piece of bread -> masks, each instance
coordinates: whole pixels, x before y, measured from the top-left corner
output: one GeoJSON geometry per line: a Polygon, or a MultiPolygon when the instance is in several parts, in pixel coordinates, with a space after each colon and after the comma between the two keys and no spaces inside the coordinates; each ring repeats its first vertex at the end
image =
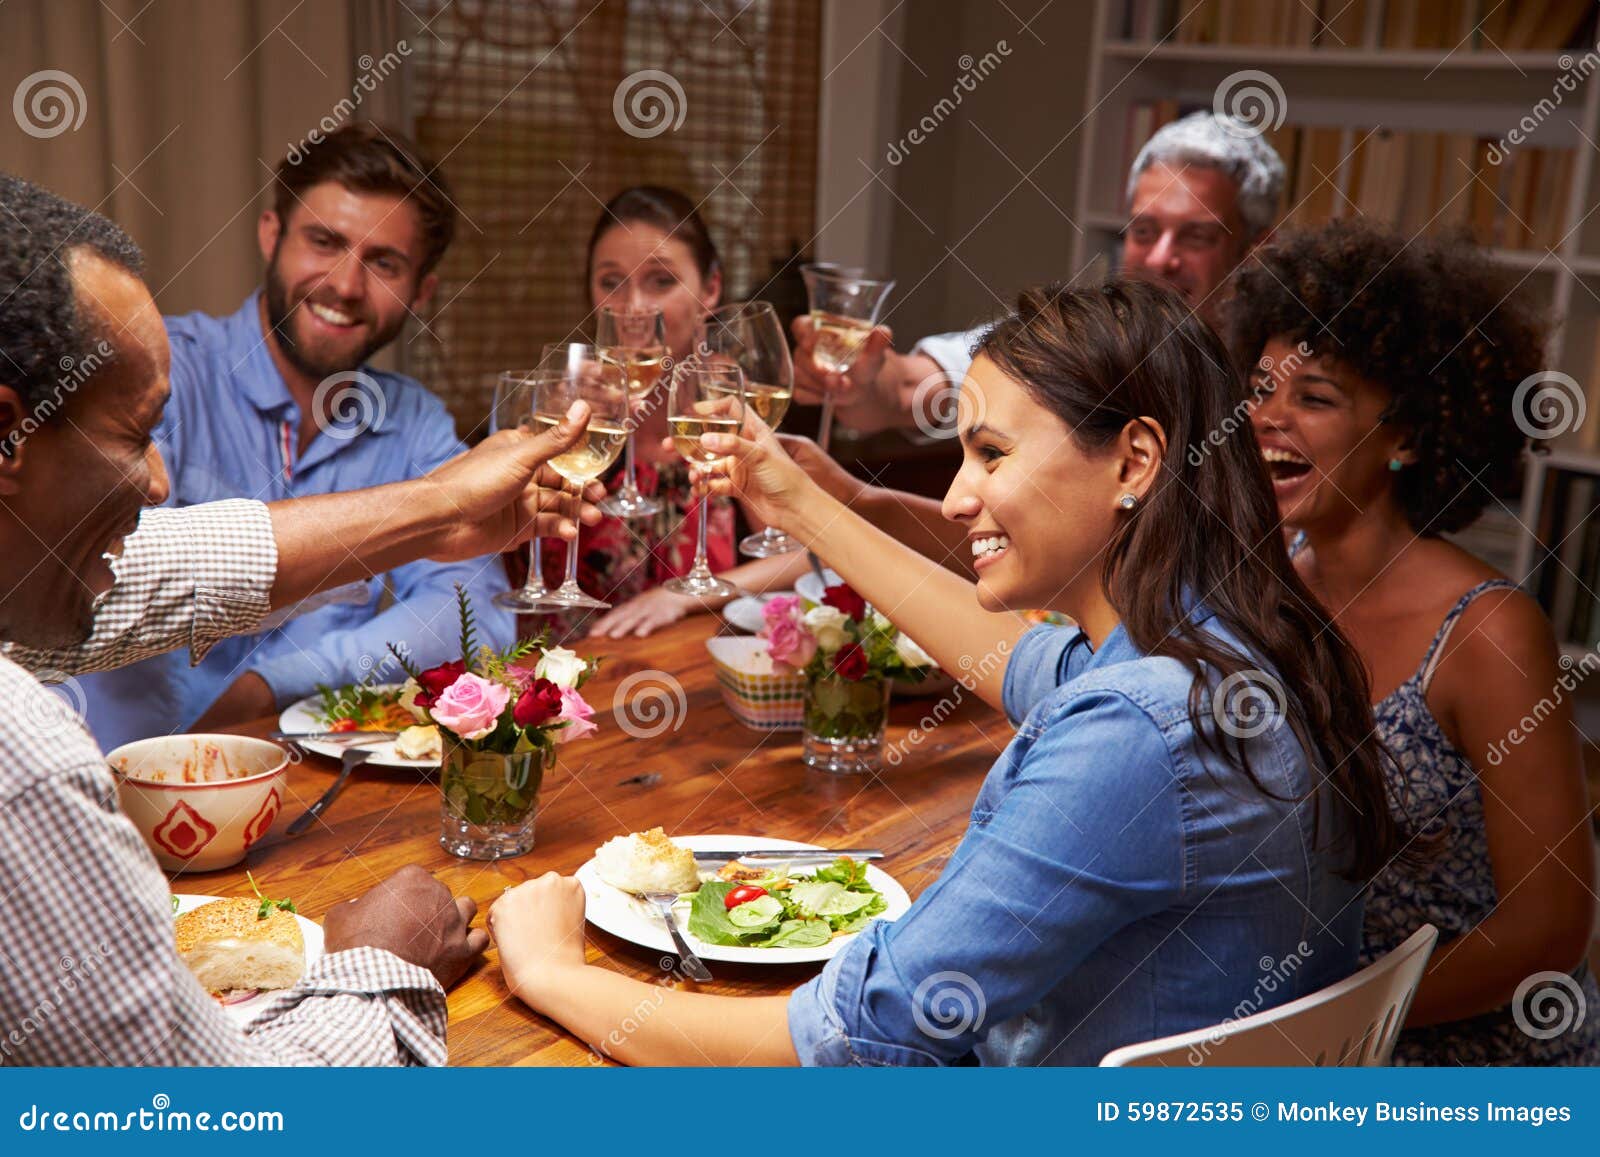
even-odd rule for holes
{"type": "Polygon", "coordinates": [[[596,871],[606,883],[630,893],[657,892],[689,893],[698,890],[700,883],[698,869],[691,851],[673,843],[660,826],[646,831],[608,840],[595,851],[596,871]]]}
{"type": "Polygon", "coordinates": [[[405,759],[426,760],[437,760],[442,758],[442,741],[440,733],[436,726],[417,725],[406,728],[399,733],[394,742],[396,754],[405,759]]]}
{"type": "Polygon", "coordinates": [[[260,901],[253,898],[232,898],[210,902],[178,916],[175,922],[176,947],[180,956],[204,987],[215,994],[239,990],[272,990],[292,987],[304,973],[305,942],[296,917],[292,913],[273,907],[266,919],[259,919],[260,901]]]}

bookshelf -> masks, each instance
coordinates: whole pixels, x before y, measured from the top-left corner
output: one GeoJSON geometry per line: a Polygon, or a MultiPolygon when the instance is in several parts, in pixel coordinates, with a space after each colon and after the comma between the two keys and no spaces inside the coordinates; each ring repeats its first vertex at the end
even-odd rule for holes
{"type": "MultiPolygon", "coordinates": [[[[1416,234],[1466,228],[1554,318],[1548,367],[1569,373],[1586,391],[1590,420],[1552,443],[1558,452],[1600,452],[1600,256],[1600,51],[1596,51],[1596,5],[1585,0],[1171,0],[1096,0],[1092,20],[1085,123],[1080,142],[1075,269],[1115,257],[1123,224],[1126,173],[1139,145],[1162,123],[1195,109],[1212,109],[1217,91],[1235,72],[1266,72],[1282,90],[1283,124],[1268,134],[1288,168],[1287,220],[1295,226],[1364,213],[1416,234]],[[1514,128],[1524,137],[1493,163],[1487,147],[1504,141],[1514,128]]],[[[1454,539],[1520,579],[1529,573],[1515,568],[1540,513],[1537,505],[1522,517],[1495,509],[1454,539]]]]}

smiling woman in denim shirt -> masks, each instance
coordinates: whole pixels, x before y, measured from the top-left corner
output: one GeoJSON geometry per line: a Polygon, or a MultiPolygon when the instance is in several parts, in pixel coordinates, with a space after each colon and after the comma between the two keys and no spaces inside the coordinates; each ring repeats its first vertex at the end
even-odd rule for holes
{"type": "Polygon", "coordinates": [[[1361,942],[1361,885],[1397,848],[1361,663],[1291,568],[1260,456],[1249,433],[1208,442],[1230,415],[1238,392],[1221,342],[1168,290],[1134,281],[1029,291],[983,341],[961,392],[962,466],[944,501],[944,514],[968,528],[979,578],[973,585],[883,534],[820,490],[754,420],[741,437],[707,436],[707,446],[726,455],[711,488],[741,495],[761,517],[797,535],[949,669],[978,674],[973,690],[1004,709],[1019,730],[981,787],[967,832],[944,871],[899,921],[872,923],[791,997],[742,999],[663,990],[584,963],[582,887],[553,873],[511,889],[490,918],[511,992],[591,1042],[604,1041],[644,998],[654,1010],[610,1055],[635,1064],[1092,1064],[1116,1046],[1205,1026],[1312,992],[1353,972],[1361,942]],[[1024,628],[1018,608],[1059,609],[1081,626],[1024,628]]]}

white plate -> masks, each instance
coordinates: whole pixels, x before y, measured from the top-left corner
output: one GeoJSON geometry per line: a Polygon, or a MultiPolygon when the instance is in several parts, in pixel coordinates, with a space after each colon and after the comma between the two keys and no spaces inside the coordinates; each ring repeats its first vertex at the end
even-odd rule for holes
{"type": "MultiPolygon", "coordinates": [[[[326,731],[327,725],[320,716],[321,697],[313,695],[305,698],[291,705],[279,717],[279,730],[290,733],[326,731]]],[[[393,739],[358,744],[372,750],[373,754],[368,761],[371,765],[401,768],[434,769],[440,765],[438,760],[407,759],[397,754],[393,739]]],[[[337,760],[353,742],[342,740],[308,740],[295,742],[305,750],[337,760]]],[[[399,690],[401,683],[373,684],[371,689],[380,691],[399,690]]],[[[351,736],[360,734],[352,731],[351,736]]]]}
{"type": "MultiPolygon", "coordinates": [[[[602,881],[592,858],[575,873],[586,892],[586,916],[592,924],[621,938],[664,954],[675,954],[672,941],[660,917],[642,901],[602,881]]],[[[680,905],[673,912],[688,944],[701,959],[743,963],[814,963],[827,961],[857,934],[836,936],[826,944],[808,948],[758,948],[706,944],[687,931],[688,905],[680,905]]],[[[755,850],[772,849],[813,850],[817,845],[778,839],[726,834],[673,837],[674,842],[691,850],[736,847],[755,850]]],[[[876,919],[895,920],[907,911],[912,903],[906,891],[888,874],[870,863],[867,870],[868,881],[884,896],[888,906],[876,919]]],[[[811,864],[795,869],[797,875],[814,869],[811,864]]]]}
{"type": "MultiPolygon", "coordinates": [[[[814,604],[821,604],[825,590],[824,585],[814,571],[808,571],[795,580],[795,591],[805,600],[814,604]]],[[[830,568],[824,568],[823,572],[827,586],[837,585],[843,582],[842,578],[830,568]]]]}
{"type": "Polygon", "coordinates": [[[777,597],[792,596],[797,592],[791,591],[778,591],[752,596],[744,596],[734,599],[724,606],[721,613],[726,622],[737,629],[750,633],[758,633],[766,626],[762,611],[767,602],[777,597]]]}
{"type": "MultiPolygon", "coordinates": [[[[300,926],[305,948],[305,965],[308,970],[324,953],[324,934],[320,925],[296,913],[295,917],[300,926]]],[[[263,992],[252,998],[233,1004],[222,1006],[224,1012],[242,1027],[267,1006],[277,991],[263,992]]],[[[177,894],[178,906],[175,916],[224,897],[192,894],[177,894]]]]}

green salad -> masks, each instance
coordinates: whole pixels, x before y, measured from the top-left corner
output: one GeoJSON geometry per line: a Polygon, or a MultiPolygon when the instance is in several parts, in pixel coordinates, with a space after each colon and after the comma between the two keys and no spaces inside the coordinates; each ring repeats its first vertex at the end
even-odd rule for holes
{"type": "Polygon", "coordinates": [[[822,946],[836,935],[858,932],[870,919],[886,910],[888,901],[867,880],[867,864],[843,857],[809,875],[790,876],[787,863],[758,879],[742,881],[708,881],[689,900],[688,932],[705,943],[728,946],[801,948],[822,946]]]}

